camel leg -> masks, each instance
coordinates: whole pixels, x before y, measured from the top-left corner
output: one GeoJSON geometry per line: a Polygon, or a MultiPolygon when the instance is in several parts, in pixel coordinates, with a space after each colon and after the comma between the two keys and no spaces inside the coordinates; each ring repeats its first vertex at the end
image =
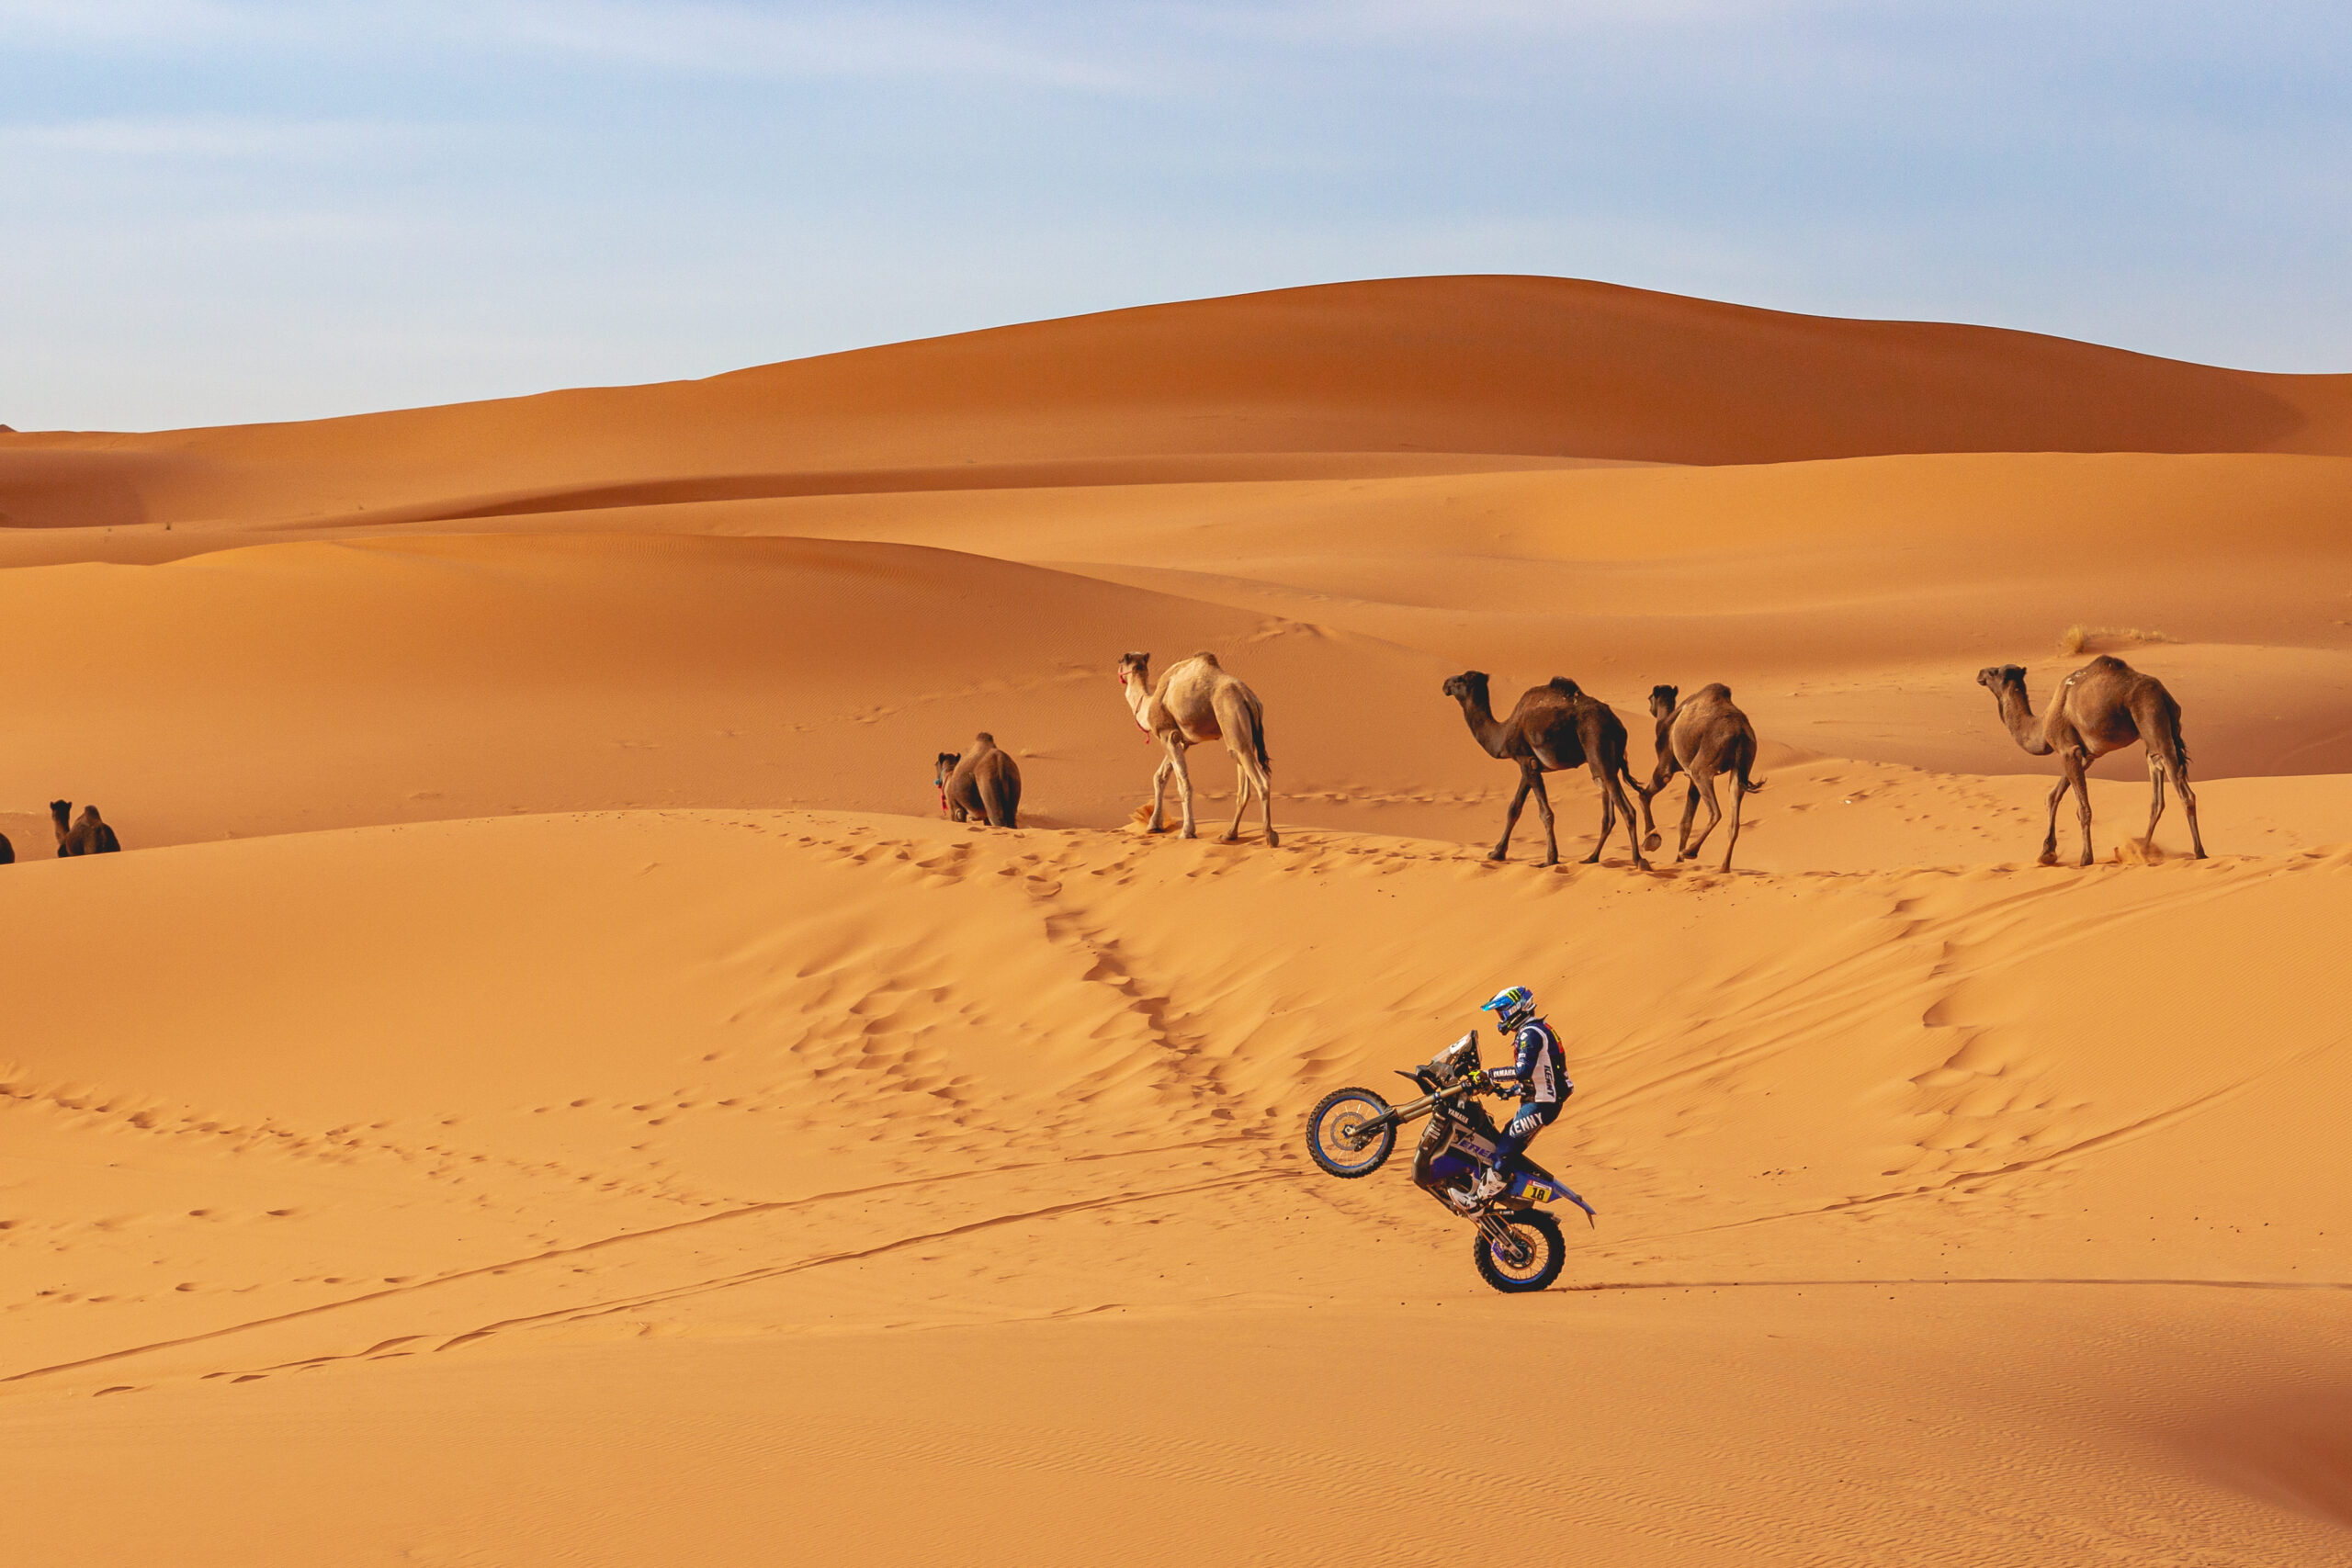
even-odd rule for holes
{"type": "Polygon", "coordinates": [[[2153,856],[2154,833],[2165,806],[2165,769],[2157,755],[2151,750],[2148,760],[2152,791],[2152,807],[2146,832],[2143,842],[2153,856]]]}
{"type": "MultiPolygon", "coordinates": [[[[1616,807],[1610,785],[1611,778],[1601,771],[1601,764],[1595,762],[1592,770],[1599,784],[1602,809],[1602,820],[1594,850],[1583,860],[1582,863],[1599,863],[1609,838],[1614,828],[1616,807]]],[[[1627,812],[1627,830],[1630,842],[1635,824],[1630,807],[1627,812]]],[[[1638,856],[1638,844],[1634,849],[1638,856]]]]}
{"type": "Polygon", "coordinates": [[[1586,858],[1585,863],[1599,863],[1618,814],[1623,813],[1632,863],[1637,869],[1648,869],[1636,831],[1635,812],[1620,782],[1617,771],[1600,763],[1595,763],[1594,772],[1601,792],[1603,814],[1600,838],[1592,853],[1586,858]]]}
{"type": "Polygon", "coordinates": [[[1631,861],[1634,869],[1645,870],[1650,869],[1643,855],[1643,846],[1634,834],[1634,809],[1614,773],[1604,781],[1608,791],[1616,797],[1617,803],[1624,817],[1631,861]]]}
{"type": "Polygon", "coordinates": [[[2190,829],[2194,858],[2207,859],[2201,841],[2201,835],[2199,828],[2196,799],[2188,783],[2186,765],[2175,764],[2171,767],[2172,783],[2181,797],[2190,829]]]}
{"type": "MultiPolygon", "coordinates": [[[[1272,820],[1270,779],[1266,772],[1256,764],[1255,759],[1236,754],[1237,777],[1246,774],[1261,804],[1265,840],[1269,847],[1278,847],[1280,841],[1272,820]]],[[[1238,803],[1233,829],[1238,837],[1241,810],[1238,803]]]]}
{"type": "Polygon", "coordinates": [[[1501,838],[1487,858],[1498,863],[1506,858],[1509,843],[1531,790],[1531,780],[1536,775],[1529,769],[1522,765],[1520,783],[1508,808],[1506,821],[1501,838]]]}
{"type": "Polygon", "coordinates": [[[1704,802],[1709,813],[1708,821],[1701,830],[1696,840],[1690,843],[1680,858],[1697,859],[1705,840],[1721,822],[1723,814],[1715,787],[1715,774],[1701,775],[1692,773],[1694,794],[1703,792],[1704,802]]]}
{"type": "Polygon", "coordinates": [[[1655,768],[1650,784],[1640,791],[1642,807],[1644,837],[1643,847],[1653,852],[1661,847],[1662,838],[1657,830],[1652,811],[1652,801],[1655,795],[1661,792],[1677,769],[1669,758],[1661,758],[1655,768]]]}
{"type": "Polygon", "coordinates": [[[1182,837],[1189,840],[1196,837],[1196,825],[1193,787],[1190,780],[1188,760],[1182,748],[1171,742],[1170,758],[1177,785],[1182,814],[1182,837]]]}
{"type": "Polygon", "coordinates": [[[1740,773],[1735,773],[1730,775],[1732,782],[1729,835],[1722,871],[1729,873],[1740,829],[1743,800],[1747,791],[1742,784],[1740,773]]]}
{"type": "Polygon", "coordinates": [[[2143,728],[2143,740],[2156,734],[2149,745],[2152,778],[2155,778],[2160,807],[2162,784],[2158,768],[2168,776],[2180,796],[2189,824],[2194,858],[2206,859],[2198,819],[2196,799],[2188,776],[2187,761],[2178,738],[2177,727],[2169,715],[2160,733],[2143,728]]]}
{"type": "Polygon", "coordinates": [[[1690,839],[1701,797],[1695,775],[1687,780],[1686,801],[1679,832],[1676,860],[1679,862],[1690,857],[1690,839]]]}
{"type": "Polygon", "coordinates": [[[1154,775],[1151,813],[1145,829],[1148,834],[1157,834],[1164,831],[1163,818],[1164,798],[1167,783],[1172,773],[1174,764],[1171,760],[1164,759],[1154,775]]]}
{"type": "MultiPolygon", "coordinates": [[[[2181,739],[2179,710],[2176,705],[2152,697],[2134,705],[2133,717],[2149,755],[2153,787],[2157,795],[2156,811],[2161,811],[2161,769],[2179,793],[2188,820],[2195,858],[2205,859],[2194,794],[2188,783],[2186,749],[2181,739]]],[[[2151,813],[2151,843],[2155,817],[2151,813]]]]}
{"type": "Polygon", "coordinates": [[[2088,795],[2086,775],[2087,759],[2079,750],[2064,753],[2063,761],[2076,795],[2082,840],[2082,850],[2079,866],[2087,867],[2093,864],[2092,830],[2092,809],[2088,795]]]}
{"type": "Polygon", "coordinates": [[[1235,790],[1236,808],[1233,819],[1227,830],[1218,841],[1227,843],[1238,842],[1240,825],[1251,795],[1251,779],[1239,751],[1229,751],[1235,766],[1235,790]]]}
{"type": "Polygon", "coordinates": [[[1541,773],[1532,773],[1532,789],[1545,833],[1546,852],[1543,864],[1548,867],[1556,864],[1558,859],[1554,811],[1541,773]]]}
{"type": "Polygon", "coordinates": [[[2053,865],[2057,863],[2055,821],[2057,809],[2073,785],[2071,775],[2064,771],[2064,763],[2062,760],[2062,778],[2052,790],[2048,800],[2049,818],[2044,843],[2037,863],[2043,865],[2053,865]]]}

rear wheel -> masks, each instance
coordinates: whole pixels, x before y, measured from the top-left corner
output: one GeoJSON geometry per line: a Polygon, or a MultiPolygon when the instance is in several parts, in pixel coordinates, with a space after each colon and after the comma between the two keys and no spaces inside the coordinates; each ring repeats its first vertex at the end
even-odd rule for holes
{"type": "Polygon", "coordinates": [[[1385,1115],[1391,1108],[1379,1095],[1366,1089],[1348,1088],[1327,1096],[1311,1111],[1306,1141],[1309,1154],[1318,1167],[1330,1175],[1343,1179],[1359,1179],[1381,1168],[1392,1154],[1396,1135],[1393,1122],[1367,1130],[1363,1124],[1385,1115]]]}
{"type": "Polygon", "coordinates": [[[1559,1224],[1552,1214],[1535,1208],[1514,1212],[1492,1212],[1485,1219],[1474,1242],[1474,1258],[1480,1275],[1497,1291],[1509,1293],[1542,1291],[1555,1281],[1565,1265],[1566,1245],[1559,1224]],[[1504,1233],[1501,1245],[1489,1233],[1490,1227],[1504,1233]]]}

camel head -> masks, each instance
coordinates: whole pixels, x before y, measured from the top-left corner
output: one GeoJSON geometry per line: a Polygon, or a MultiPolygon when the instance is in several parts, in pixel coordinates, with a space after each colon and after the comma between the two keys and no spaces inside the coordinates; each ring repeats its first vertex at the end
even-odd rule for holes
{"type": "Polygon", "coordinates": [[[50,803],[50,810],[58,826],[62,828],[70,825],[72,814],[72,802],[64,800],[56,800],[50,803]]]}
{"type": "Polygon", "coordinates": [[[1991,691],[1998,703],[2011,691],[2022,697],[2025,694],[2026,669],[2020,666],[2009,664],[1981,669],[1975,679],[1977,682],[1991,691]]]}
{"type": "Polygon", "coordinates": [[[1117,672],[1123,687],[1134,682],[1148,692],[1149,688],[1148,668],[1151,656],[1148,652],[1130,652],[1122,656],[1118,662],[1117,672]]]}
{"type": "Polygon", "coordinates": [[[951,777],[961,760],[961,754],[944,751],[936,754],[934,784],[944,789],[945,782],[951,777]]]}
{"type": "Polygon", "coordinates": [[[1457,701],[1483,705],[1487,703],[1489,677],[1486,672],[1472,671],[1447,679],[1442,685],[1443,694],[1457,701]]]}
{"type": "Polygon", "coordinates": [[[1653,687],[1648,703],[1649,711],[1656,717],[1663,718],[1671,716],[1678,703],[1679,688],[1672,685],[1660,684],[1653,687]]]}

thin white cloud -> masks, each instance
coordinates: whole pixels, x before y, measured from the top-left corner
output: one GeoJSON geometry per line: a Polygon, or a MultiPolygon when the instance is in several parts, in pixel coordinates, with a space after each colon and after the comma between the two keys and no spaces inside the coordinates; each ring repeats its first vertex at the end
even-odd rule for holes
{"type": "Polygon", "coordinates": [[[213,0],[0,0],[0,29],[19,44],[42,42],[153,44],[244,30],[259,19],[254,8],[213,0]]]}
{"type": "Polygon", "coordinates": [[[131,49],[232,43],[354,56],[431,50],[535,56],[567,54],[666,72],[757,77],[975,77],[1091,92],[1134,90],[1138,73],[1088,52],[1073,41],[1091,31],[1084,12],[1048,19],[1048,25],[1025,30],[1003,12],[943,4],[758,4],[744,0],[417,0],[394,7],[285,3],[266,0],[0,0],[0,35],[74,48],[131,49]]]}
{"type": "Polygon", "coordinates": [[[1626,34],[1683,28],[1694,24],[1736,25],[1792,18],[1804,13],[1849,13],[1860,7],[1860,0],[1295,0],[1279,5],[1186,4],[1169,13],[1216,31],[1245,32],[1297,42],[1366,43],[1462,43],[1500,35],[1558,39],[1603,29],[1626,34]]]}
{"type": "Polygon", "coordinates": [[[765,6],[706,1],[649,5],[642,0],[509,0],[502,4],[466,8],[473,26],[517,41],[664,68],[719,73],[783,76],[983,76],[1091,91],[1126,89],[1136,85],[1131,73],[1064,48],[1046,48],[964,8],[876,5],[765,6]]]}
{"type": "Polygon", "coordinates": [[[23,158],[55,155],[126,159],[248,160],[333,164],[357,154],[415,152],[447,141],[455,132],[447,128],[379,121],[307,120],[232,117],[127,117],[89,118],[61,122],[0,125],[0,157],[23,158]]]}

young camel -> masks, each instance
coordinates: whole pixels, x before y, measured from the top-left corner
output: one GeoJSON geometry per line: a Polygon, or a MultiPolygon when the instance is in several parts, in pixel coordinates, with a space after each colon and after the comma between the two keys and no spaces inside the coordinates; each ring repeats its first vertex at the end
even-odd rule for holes
{"type": "Polygon", "coordinates": [[[1265,842],[1272,848],[1280,841],[1271,818],[1270,761],[1266,747],[1262,704],[1246,684],[1224,671],[1213,653],[1202,652],[1175,663],[1163,674],[1156,692],[1149,682],[1149,653],[1130,652],[1120,659],[1117,669],[1125,697],[1139,728],[1163,744],[1166,756],[1154,775],[1154,794],[1146,832],[1162,832],[1165,788],[1171,774],[1178,784],[1183,838],[1196,836],[1193,792],[1185,753],[1190,746],[1222,738],[1236,765],[1236,818],[1219,842],[1237,842],[1244,812],[1253,789],[1261,804],[1265,842]]]}
{"type": "Polygon", "coordinates": [[[1636,836],[1635,814],[1621,781],[1633,781],[1626,761],[1627,731],[1609,705],[1583,693],[1575,682],[1560,677],[1523,694],[1508,721],[1497,721],[1490,707],[1488,674],[1474,671],[1445,680],[1442,692],[1458,702],[1474,736],[1490,756],[1517,762],[1521,777],[1509,808],[1502,836],[1487,859],[1505,860],[1510,840],[1530,793],[1534,795],[1546,835],[1545,866],[1558,863],[1554,815],[1541,774],[1588,765],[1600,786],[1603,815],[1599,841],[1583,863],[1599,863],[1620,810],[1623,813],[1634,868],[1649,869],[1636,836]]]}
{"type": "Polygon", "coordinates": [[[991,734],[982,731],[975,737],[975,750],[967,755],[945,752],[938,753],[935,781],[942,793],[943,803],[954,821],[962,822],[976,818],[991,827],[1016,828],[1022,784],[1018,765],[1009,754],[999,749],[991,734]]]}
{"type": "Polygon", "coordinates": [[[101,819],[96,807],[85,805],[78,820],[72,819],[72,803],[63,799],[50,803],[58,845],[57,853],[60,858],[85,854],[117,852],[120,847],[113,829],[101,819]]]}
{"type": "Polygon", "coordinates": [[[2118,659],[2104,654],[2064,679],[2041,718],[2032,714],[2025,685],[2026,671],[2017,664],[1984,668],[1975,679],[1994,694],[2001,718],[2022,750],[2037,756],[2058,754],[2063,776],[2049,796],[2049,825],[2039,863],[2056,864],[2056,812],[2069,789],[2076,793],[2082,840],[2081,866],[2093,863],[2090,804],[2086,771],[2098,757],[2144,740],[2154,798],[2144,841],[2150,844],[2165,805],[2165,784],[2167,776],[2180,794],[2188,816],[2195,858],[2205,858],[2188,769],[2188,756],[2180,728],[2181,708],[2159,681],[2141,674],[2118,659]]]}
{"type": "Polygon", "coordinates": [[[1685,774],[1690,784],[1678,839],[1677,861],[1693,860],[1724,816],[1713,784],[1717,775],[1730,774],[1734,784],[1729,835],[1722,869],[1728,873],[1740,830],[1742,798],[1765,787],[1749,777],[1756,761],[1757,740],[1751,722],[1733,703],[1728,686],[1713,682],[1678,704],[1678,687],[1654,686],[1648,705],[1657,721],[1655,769],[1649,784],[1640,787],[1645,846],[1654,851],[1662,844],[1651,814],[1651,800],[1679,771],[1685,774]],[[1690,835],[1702,793],[1710,818],[1694,842],[1690,835]]]}

